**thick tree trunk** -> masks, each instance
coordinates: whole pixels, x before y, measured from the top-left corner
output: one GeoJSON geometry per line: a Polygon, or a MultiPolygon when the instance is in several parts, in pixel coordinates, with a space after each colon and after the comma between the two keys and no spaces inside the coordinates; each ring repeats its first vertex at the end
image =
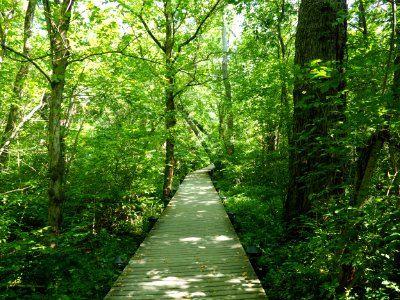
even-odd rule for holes
{"type": "MultiPolygon", "coordinates": [[[[64,154],[63,135],[61,128],[61,107],[63,96],[64,82],[58,82],[53,85],[52,89],[50,105],[50,110],[48,126],[49,132],[48,141],[49,145],[49,177],[50,175],[48,194],[49,198],[48,217],[48,221],[54,232],[59,232],[62,224],[63,216],[62,210],[64,202],[64,184],[65,162],[64,154]]],[[[62,73],[63,69],[59,69],[60,73],[62,73]]]]}
{"type": "Polygon", "coordinates": [[[49,182],[48,195],[49,199],[48,214],[48,222],[54,232],[58,233],[61,228],[63,218],[64,192],[64,186],[65,164],[63,134],[61,123],[63,94],[65,85],[65,79],[69,55],[68,32],[73,4],[75,0],[65,0],[61,3],[57,3],[57,5],[50,5],[49,0],[44,0],[45,16],[50,43],[52,58],[52,73],[51,94],[49,100],[48,140],[49,172],[49,182]]]}
{"type": "MultiPolygon", "coordinates": [[[[11,140],[9,138],[16,127],[19,113],[19,107],[14,103],[10,105],[10,109],[8,114],[7,123],[4,132],[2,145],[0,146],[3,150],[0,154],[0,165],[4,164],[8,154],[10,145],[10,142],[6,143],[6,142],[11,140]]],[[[35,13],[36,5],[36,0],[29,0],[27,8],[25,15],[24,30],[24,37],[23,54],[28,57],[32,49],[29,41],[32,34],[32,27],[35,13]]],[[[24,83],[27,76],[29,72],[30,66],[30,62],[22,62],[20,67],[17,73],[13,89],[13,93],[16,101],[20,100],[22,96],[22,92],[24,83]]],[[[3,37],[2,30],[0,30],[0,37],[3,43],[3,37]]],[[[2,59],[0,56],[0,62],[2,59]]]]}
{"type": "Polygon", "coordinates": [[[334,151],[337,146],[335,139],[330,137],[338,122],[344,120],[345,96],[343,92],[345,83],[342,77],[343,73],[343,64],[346,41],[346,22],[337,22],[340,12],[347,12],[346,0],[302,0],[299,12],[299,18],[296,36],[296,48],[295,63],[301,67],[300,76],[295,83],[293,95],[294,99],[294,111],[292,135],[290,139],[289,178],[288,194],[285,205],[285,215],[288,222],[311,211],[315,197],[320,201],[328,201],[331,196],[340,191],[338,187],[342,180],[342,162],[339,156],[334,151]],[[310,69],[318,69],[320,65],[333,68],[328,76],[310,79],[310,69]],[[321,61],[311,66],[312,62],[317,60],[321,61]]]}

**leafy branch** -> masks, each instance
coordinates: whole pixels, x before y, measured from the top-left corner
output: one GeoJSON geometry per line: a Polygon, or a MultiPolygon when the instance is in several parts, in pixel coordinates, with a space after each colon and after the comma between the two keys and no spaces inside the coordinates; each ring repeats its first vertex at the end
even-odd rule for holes
{"type": "Polygon", "coordinates": [[[4,44],[1,44],[2,48],[11,52],[17,55],[22,57],[32,64],[46,79],[51,85],[52,81],[49,75],[36,63],[33,59],[26,55],[4,44]]]}
{"type": "Polygon", "coordinates": [[[204,17],[198,26],[194,34],[189,38],[188,39],[178,46],[178,53],[180,53],[183,47],[184,47],[187,45],[196,38],[203,27],[205,23],[216,10],[221,2],[221,0],[217,0],[217,1],[211,9],[212,10],[209,10],[205,17],[204,17]]]}

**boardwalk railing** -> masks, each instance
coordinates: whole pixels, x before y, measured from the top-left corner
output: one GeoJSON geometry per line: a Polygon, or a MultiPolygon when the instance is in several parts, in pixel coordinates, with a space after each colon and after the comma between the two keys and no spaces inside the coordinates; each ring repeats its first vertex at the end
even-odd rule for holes
{"type": "Polygon", "coordinates": [[[259,281],[237,237],[216,191],[207,173],[211,167],[207,167],[192,173],[188,175],[158,221],[140,247],[105,298],[109,300],[114,299],[241,299],[267,299],[259,281]]]}

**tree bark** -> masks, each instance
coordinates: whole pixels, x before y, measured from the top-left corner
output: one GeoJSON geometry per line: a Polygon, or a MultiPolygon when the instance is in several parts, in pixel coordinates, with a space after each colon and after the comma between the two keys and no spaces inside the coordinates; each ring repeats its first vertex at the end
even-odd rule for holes
{"type": "MultiPolygon", "coordinates": [[[[13,10],[10,14],[6,14],[5,12],[0,10],[0,39],[1,45],[6,45],[7,41],[7,34],[8,30],[7,25],[7,21],[12,19],[14,16],[14,12],[13,10]]],[[[4,47],[0,47],[0,68],[1,70],[4,61],[5,51],[6,51],[4,47]]]]}
{"type": "MultiPolygon", "coordinates": [[[[277,139],[276,148],[279,148],[283,136],[289,137],[291,133],[291,124],[288,119],[290,110],[289,103],[289,99],[287,83],[285,74],[281,70],[280,74],[281,84],[281,98],[280,107],[281,105],[279,125],[277,133],[277,139]],[[284,130],[284,124],[286,124],[286,128],[284,130]],[[286,131],[285,135],[282,134],[286,131]]],[[[280,59],[281,63],[285,64],[287,59],[286,54],[286,46],[282,32],[282,28],[286,12],[285,9],[285,0],[282,0],[282,2],[277,1],[277,4],[279,11],[277,26],[278,49],[278,59],[280,59]]]]}
{"type": "Polygon", "coordinates": [[[358,3],[358,17],[359,25],[362,30],[362,33],[365,41],[367,41],[368,35],[368,28],[366,18],[366,11],[364,3],[364,0],[359,0],[358,3]]]}
{"type": "Polygon", "coordinates": [[[74,0],[64,0],[60,3],[49,4],[49,0],[43,0],[45,16],[50,43],[52,62],[52,66],[51,93],[49,99],[48,141],[49,171],[49,182],[48,195],[49,199],[48,214],[48,222],[54,232],[58,233],[61,228],[63,216],[64,194],[64,183],[65,167],[64,134],[61,124],[63,94],[65,86],[65,77],[68,64],[69,51],[68,36],[68,32],[74,0]]]}
{"type": "Polygon", "coordinates": [[[396,0],[395,3],[396,10],[394,14],[394,17],[396,21],[394,35],[395,33],[395,41],[394,41],[396,45],[394,55],[394,66],[395,66],[394,70],[392,88],[392,94],[393,94],[391,103],[389,103],[389,107],[393,112],[398,113],[400,110],[400,53],[400,10],[398,9],[400,4],[400,0],[396,0]]]}
{"type": "Polygon", "coordinates": [[[3,64],[5,52],[4,48],[5,47],[1,46],[6,44],[6,36],[4,31],[3,24],[0,24],[0,41],[1,45],[0,50],[0,71],[1,69],[3,64]]]}
{"type": "Polygon", "coordinates": [[[373,176],[374,170],[379,158],[379,154],[382,148],[385,141],[387,140],[388,132],[384,130],[379,131],[372,135],[367,144],[360,152],[357,162],[357,168],[354,181],[353,187],[354,191],[352,200],[351,205],[355,207],[360,207],[364,202],[368,194],[368,190],[370,186],[370,182],[373,176]]]}
{"type": "MultiPolygon", "coordinates": [[[[395,0],[396,10],[396,18],[395,39],[396,44],[395,51],[393,81],[391,89],[392,95],[391,100],[389,104],[389,110],[392,116],[391,118],[399,113],[400,109],[400,10],[398,9],[400,4],[400,0],[395,0]]],[[[396,161],[396,157],[399,153],[400,145],[399,139],[399,135],[395,133],[392,133],[391,138],[395,141],[390,144],[390,156],[392,159],[392,161],[396,161]]],[[[398,196],[400,196],[400,175],[395,175],[396,177],[393,181],[394,188],[393,189],[393,193],[398,196]]],[[[394,174],[398,174],[398,166],[393,163],[392,168],[389,172],[394,174]]],[[[398,201],[400,208],[400,197],[398,201]]]]}
{"type": "Polygon", "coordinates": [[[175,163],[174,153],[175,145],[175,136],[174,129],[176,125],[175,91],[175,79],[176,71],[174,70],[173,51],[174,44],[173,27],[173,15],[170,1],[165,1],[164,13],[166,22],[166,28],[164,52],[165,52],[166,74],[166,78],[167,84],[165,88],[165,125],[167,137],[166,140],[166,152],[165,161],[164,180],[163,197],[171,197],[175,163]]]}
{"type": "Polygon", "coordinates": [[[228,64],[229,60],[228,53],[229,46],[228,45],[227,26],[225,16],[223,13],[223,21],[222,36],[223,50],[222,65],[224,90],[225,90],[224,100],[222,104],[224,108],[223,111],[225,115],[222,120],[226,120],[226,124],[222,123],[222,136],[224,143],[226,152],[228,156],[232,156],[234,153],[234,120],[232,104],[232,90],[231,83],[229,77],[229,68],[228,64]]]}
{"type": "Polygon", "coordinates": [[[346,21],[338,21],[340,14],[344,15],[347,10],[346,0],[302,0],[300,5],[298,26],[296,36],[296,45],[295,64],[300,67],[300,73],[295,83],[293,95],[294,99],[294,109],[292,133],[290,140],[289,175],[289,182],[287,198],[285,204],[285,216],[288,223],[300,216],[309,213],[313,207],[314,197],[321,201],[328,201],[330,197],[339,192],[338,187],[342,181],[343,162],[338,154],[334,150],[338,147],[336,139],[329,137],[339,122],[344,120],[345,96],[343,92],[345,85],[343,77],[343,65],[346,42],[346,21]],[[310,79],[310,72],[314,69],[318,69],[322,66],[332,68],[329,75],[310,79]],[[320,60],[313,65],[312,61],[320,60]]]}

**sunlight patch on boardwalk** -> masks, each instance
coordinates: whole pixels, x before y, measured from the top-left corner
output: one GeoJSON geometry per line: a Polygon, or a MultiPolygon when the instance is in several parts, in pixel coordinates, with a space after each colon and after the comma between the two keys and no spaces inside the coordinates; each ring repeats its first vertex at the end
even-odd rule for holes
{"type": "Polygon", "coordinates": [[[228,217],[207,173],[207,169],[202,169],[188,175],[173,198],[161,217],[131,260],[108,294],[104,299],[237,299],[267,299],[259,281],[229,221],[228,217]]]}

